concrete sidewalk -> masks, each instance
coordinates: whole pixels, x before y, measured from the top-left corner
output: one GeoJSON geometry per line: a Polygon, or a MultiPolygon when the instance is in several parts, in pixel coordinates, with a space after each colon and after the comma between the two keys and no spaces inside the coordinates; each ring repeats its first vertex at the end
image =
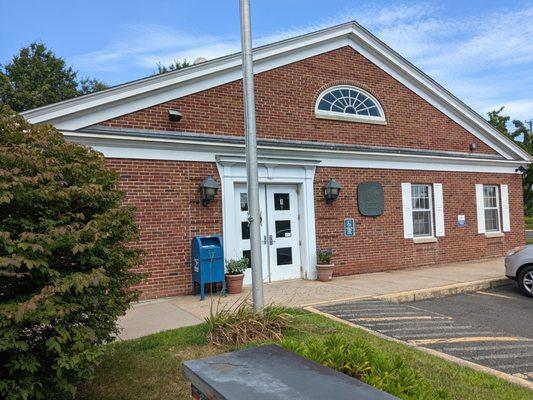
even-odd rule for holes
{"type": "MultiPolygon", "coordinates": [[[[308,280],[293,280],[264,284],[265,304],[273,303],[290,307],[296,307],[373,296],[380,296],[423,289],[429,289],[452,285],[485,280],[504,278],[504,268],[503,257],[469,262],[444,264],[420,268],[337,277],[328,283],[308,280]]],[[[165,330],[201,323],[209,313],[212,305],[216,308],[218,303],[228,306],[251,297],[251,288],[247,286],[242,294],[221,297],[217,294],[200,301],[199,296],[180,296],[136,303],[119,322],[122,331],[119,337],[123,339],[132,339],[165,330]]]]}

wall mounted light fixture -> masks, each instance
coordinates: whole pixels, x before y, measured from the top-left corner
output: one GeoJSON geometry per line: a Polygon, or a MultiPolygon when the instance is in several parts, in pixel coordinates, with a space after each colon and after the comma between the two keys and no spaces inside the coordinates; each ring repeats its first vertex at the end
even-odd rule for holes
{"type": "Polygon", "coordinates": [[[337,182],[333,179],[331,177],[327,184],[323,187],[325,199],[328,204],[332,203],[337,199],[342,188],[342,186],[337,182]]]}
{"type": "Polygon", "coordinates": [[[169,112],[169,121],[175,122],[179,122],[180,121],[182,117],[182,113],[179,110],[175,109],[169,109],[168,114],[169,112]]]}
{"type": "Polygon", "coordinates": [[[202,202],[203,206],[208,206],[215,197],[219,189],[219,185],[213,177],[214,176],[210,175],[205,178],[200,187],[202,202]]]}

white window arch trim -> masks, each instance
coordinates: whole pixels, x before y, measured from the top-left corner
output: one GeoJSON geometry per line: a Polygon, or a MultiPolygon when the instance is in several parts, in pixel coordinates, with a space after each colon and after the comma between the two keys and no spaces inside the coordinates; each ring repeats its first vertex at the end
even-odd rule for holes
{"type": "Polygon", "coordinates": [[[378,100],[371,94],[365,90],[353,85],[338,85],[329,87],[323,91],[318,97],[315,104],[315,114],[316,118],[347,121],[365,123],[384,125],[386,125],[386,120],[383,108],[378,100]],[[332,111],[320,110],[319,105],[324,97],[331,92],[340,89],[345,89],[357,91],[372,101],[375,105],[379,113],[379,116],[364,115],[358,114],[354,114],[332,111]]]}

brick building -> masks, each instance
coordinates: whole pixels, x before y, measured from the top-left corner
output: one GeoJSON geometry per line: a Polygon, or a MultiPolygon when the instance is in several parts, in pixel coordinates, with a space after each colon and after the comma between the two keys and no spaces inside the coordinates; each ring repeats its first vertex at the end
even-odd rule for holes
{"type": "MultiPolygon", "coordinates": [[[[515,169],[530,162],[530,156],[500,134],[471,109],[356,23],[349,23],[254,49],[254,56],[263,247],[264,281],[287,279],[315,279],[316,248],[333,250],[336,276],[503,255],[509,249],[524,242],[521,176],[515,169]],[[336,201],[325,202],[324,186],[332,179],[343,187],[336,201]],[[353,219],[356,234],[348,229],[353,219]]],[[[225,258],[238,258],[249,252],[244,154],[244,132],[240,53],[179,69],[23,113],[31,123],[53,123],[67,138],[101,151],[120,176],[120,184],[127,193],[127,202],[137,207],[137,217],[141,230],[141,245],[147,252],[142,270],[148,277],[142,286],[144,299],[190,293],[190,243],[193,235],[224,234],[225,258]],[[203,205],[198,187],[211,174],[222,188],[210,204],[203,205]],[[180,112],[179,122],[170,114],[180,112]]]]}

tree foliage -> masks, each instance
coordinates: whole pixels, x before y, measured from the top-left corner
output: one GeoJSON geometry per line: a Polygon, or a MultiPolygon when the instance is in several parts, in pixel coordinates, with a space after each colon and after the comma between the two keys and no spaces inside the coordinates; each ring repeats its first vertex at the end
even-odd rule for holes
{"type": "Polygon", "coordinates": [[[489,119],[488,119],[491,124],[503,134],[507,137],[516,142],[518,138],[522,136],[525,142],[527,139],[529,131],[521,120],[513,120],[512,123],[515,129],[511,132],[508,128],[508,124],[510,120],[510,116],[506,116],[501,114],[505,108],[503,106],[496,110],[488,112],[489,119]]]}
{"type": "MultiPolygon", "coordinates": [[[[502,115],[504,108],[502,107],[497,110],[490,111],[488,114],[488,121],[504,135],[513,141],[525,150],[531,154],[533,154],[533,136],[522,121],[516,120],[512,120],[512,125],[514,126],[514,130],[510,131],[508,127],[511,120],[510,116],[502,115]]],[[[533,215],[533,164],[529,164],[526,170],[523,174],[523,186],[524,210],[527,215],[533,215]]]]}
{"type": "Polygon", "coordinates": [[[67,67],[65,61],[57,56],[42,43],[33,43],[26,47],[22,48],[16,56],[8,63],[0,67],[0,103],[7,104],[14,110],[19,112],[53,103],[107,88],[105,84],[93,78],[87,78],[77,81],[77,74],[71,67],[67,67]]]}
{"type": "Polygon", "coordinates": [[[116,188],[117,176],[107,169],[103,155],[93,150],[64,140],[61,134],[52,126],[32,126],[7,106],[0,104],[0,399],[53,399],[73,396],[78,383],[91,377],[102,348],[99,344],[112,340],[117,331],[116,319],[125,312],[138,293],[127,289],[140,278],[130,270],[140,263],[140,251],[130,244],[137,236],[133,210],[122,205],[123,193],[116,188]]]}
{"type": "Polygon", "coordinates": [[[108,87],[106,84],[94,78],[89,78],[87,77],[80,80],[79,85],[78,94],[83,95],[103,90],[107,89],[108,87]]]}
{"type": "Polygon", "coordinates": [[[157,64],[157,70],[158,68],[157,74],[160,74],[185,68],[191,66],[192,64],[188,60],[184,59],[182,61],[176,60],[172,63],[167,66],[166,66],[159,62],[157,64]]]}

